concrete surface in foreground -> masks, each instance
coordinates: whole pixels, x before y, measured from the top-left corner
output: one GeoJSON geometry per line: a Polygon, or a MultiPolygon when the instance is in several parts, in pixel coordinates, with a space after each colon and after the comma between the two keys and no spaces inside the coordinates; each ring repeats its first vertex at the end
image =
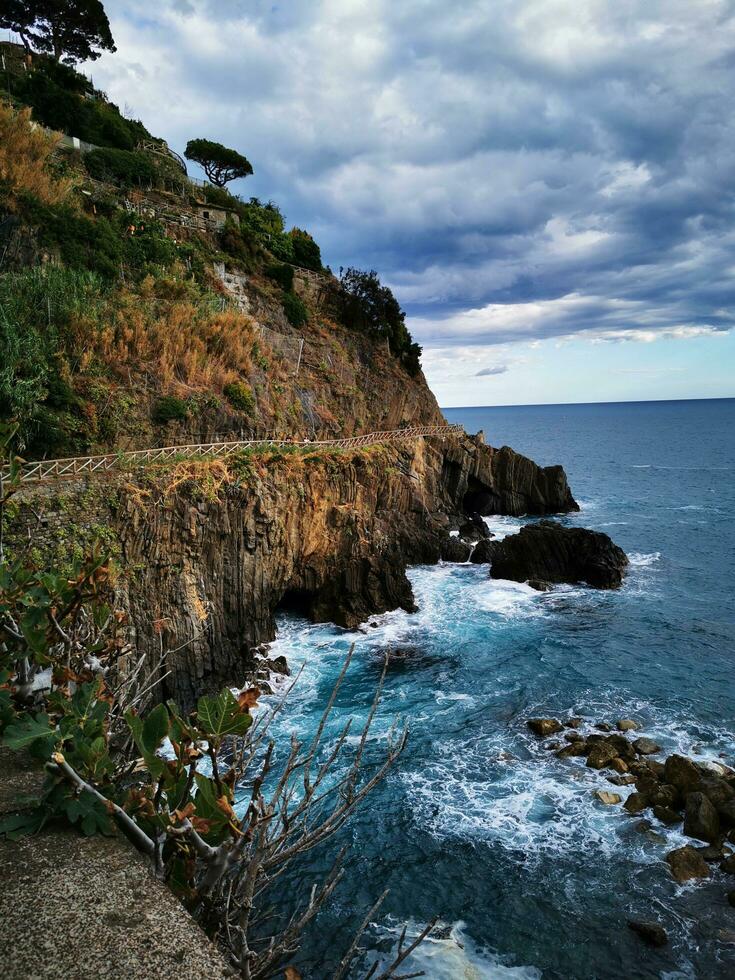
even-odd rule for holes
{"type": "MultiPolygon", "coordinates": [[[[208,980],[232,975],[223,957],[164,884],[153,877],[147,862],[123,836],[85,838],[71,829],[54,828],[16,842],[0,839],[0,973],[2,980],[120,978],[156,978],[162,980],[208,980]]],[[[0,814],[21,811],[38,791],[43,777],[5,750],[0,750],[0,814]]]]}

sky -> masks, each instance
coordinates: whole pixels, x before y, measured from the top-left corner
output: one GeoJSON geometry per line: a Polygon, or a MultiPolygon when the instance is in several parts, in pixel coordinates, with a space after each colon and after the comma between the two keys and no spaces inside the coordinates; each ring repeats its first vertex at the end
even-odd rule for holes
{"type": "Polygon", "coordinates": [[[331,267],[375,268],[406,310],[411,331],[424,348],[424,371],[442,406],[733,396],[735,388],[735,0],[299,0],[105,0],[118,50],[89,67],[95,83],[181,153],[189,137],[207,137],[237,148],[251,160],[256,174],[230,186],[237,194],[276,200],[289,221],[312,232],[331,267]]]}

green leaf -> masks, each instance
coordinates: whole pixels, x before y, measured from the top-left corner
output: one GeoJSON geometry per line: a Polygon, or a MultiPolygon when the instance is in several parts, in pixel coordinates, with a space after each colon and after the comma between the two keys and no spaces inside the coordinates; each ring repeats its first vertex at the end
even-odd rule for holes
{"type": "Polygon", "coordinates": [[[227,736],[245,734],[252,722],[252,717],[241,709],[236,699],[228,689],[224,689],[216,696],[206,696],[199,699],[197,707],[197,725],[201,732],[208,737],[210,741],[217,743],[227,736]]]}
{"type": "Polygon", "coordinates": [[[47,714],[42,713],[36,716],[27,715],[19,716],[17,720],[9,725],[4,734],[3,743],[12,749],[17,750],[25,748],[42,739],[48,740],[50,744],[57,739],[57,733],[55,729],[50,727],[50,720],[47,714]]]}
{"type": "Polygon", "coordinates": [[[0,836],[4,835],[10,840],[17,840],[22,837],[37,833],[42,828],[46,821],[47,815],[44,810],[39,808],[26,813],[12,814],[0,819],[0,836]]]}
{"type": "Polygon", "coordinates": [[[169,717],[167,709],[165,705],[159,704],[151,711],[145,719],[142,729],[142,742],[148,752],[155,752],[160,746],[165,737],[168,735],[169,727],[169,717]]]}
{"type": "Polygon", "coordinates": [[[91,836],[97,833],[109,834],[111,830],[110,816],[103,804],[87,792],[82,792],[79,796],[75,796],[66,800],[63,808],[66,817],[73,824],[79,824],[81,830],[87,836],[91,836]]]}
{"type": "Polygon", "coordinates": [[[149,751],[146,746],[144,736],[144,722],[132,709],[125,713],[125,719],[130,729],[137,747],[153,779],[159,779],[163,773],[165,768],[165,762],[153,752],[149,751]]]}

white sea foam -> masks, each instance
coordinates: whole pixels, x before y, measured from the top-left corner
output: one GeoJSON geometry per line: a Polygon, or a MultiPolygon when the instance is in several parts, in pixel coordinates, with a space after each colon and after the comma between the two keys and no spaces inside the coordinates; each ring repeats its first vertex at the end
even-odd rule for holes
{"type": "Polygon", "coordinates": [[[526,617],[542,615],[543,611],[538,601],[543,594],[526,584],[502,579],[489,579],[485,584],[485,589],[476,595],[476,604],[480,609],[505,618],[526,617]]]}
{"type": "MultiPolygon", "coordinates": [[[[451,924],[440,922],[431,933],[403,965],[408,973],[423,970],[427,978],[434,980],[540,980],[542,973],[533,967],[510,965],[509,958],[495,955],[478,947],[467,933],[465,923],[459,921],[451,924]]],[[[392,918],[375,929],[378,940],[397,939],[403,926],[394,922],[392,918]]],[[[412,921],[407,925],[407,937],[409,941],[417,936],[422,928],[412,921]]]]}
{"type": "Polygon", "coordinates": [[[652,553],[640,553],[634,552],[629,554],[628,558],[631,566],[636,567],[648,567],[658,562],[661,558],[661,553],[657,551],[652,553]]]}
{"type": "Polygon", "coordinates": [[[496,515],[483,517],[484,522],[492,533],[495,539],[502,540],[510,534],[516,533],[528,522],[527,518],[496,515]]]}

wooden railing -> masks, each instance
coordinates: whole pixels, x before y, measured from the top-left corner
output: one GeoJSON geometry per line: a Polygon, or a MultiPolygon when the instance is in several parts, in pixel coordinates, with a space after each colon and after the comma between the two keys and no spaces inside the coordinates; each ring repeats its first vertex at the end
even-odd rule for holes
{"type": "MultiPolygon", "coordinates": [[[[45,460],[21,463],[20,478],[22,482],[40,482],[105,472],[138,464],[155,463],[173,459],[202,458],[223,458],[243,450],[257,448],[262,449],[297,446],[312,449],[323,447],[336,448],[357,448],[373,444],[398,442],[423,436],[439,436],[460,435],[463,431],[462,425],[415,426],[401,429],[374,432],[342,439],[302,441],[275,438],[271,439],[247,440],[165,447],[94,456],[87,456],[53,460],[45,460]]],[[[0,470],[0,483],[10,475],[6,467],[0,470]]]]}

